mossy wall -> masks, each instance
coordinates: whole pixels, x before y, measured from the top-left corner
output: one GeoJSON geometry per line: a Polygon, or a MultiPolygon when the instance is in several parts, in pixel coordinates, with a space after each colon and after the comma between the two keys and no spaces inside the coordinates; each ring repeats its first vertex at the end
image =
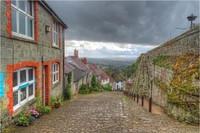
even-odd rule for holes
{"type": "Polygon", "coordinates": [[[134,74],[135,76],[133,88],[132,92],[140,95],[144,95],[148,98],[152,96],[153,101],[159,105],[165,110],[167,114],[171,115],[180,120],[195,124],[199,123],[200,113],[199,106],[200,84],[200,68],[199,43],[199,27],[189,31],[150,51],[142,55],[136,71],[134,74]]]}

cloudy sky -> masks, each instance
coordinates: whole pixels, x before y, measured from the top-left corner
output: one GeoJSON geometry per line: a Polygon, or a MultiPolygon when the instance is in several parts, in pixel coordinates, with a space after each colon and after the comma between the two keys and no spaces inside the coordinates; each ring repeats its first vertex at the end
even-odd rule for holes
{"type": "Polygon", "coordinates": [[[199,1],[130,1],[59,1],[51,1],[46,1],[56,12],[69,27],[66,31],[65,35],[66,41],[66,55],[72,55],[75,48],[79,50],[79,54],[81,57],[86,56],[86,57],[103,58],[137,58],[140,54],[145,52],[184,32],[190,26],[190,22],[186,19],[188,15],[194,14],[198,17],[194,23],[199,23],[199,1]]]}

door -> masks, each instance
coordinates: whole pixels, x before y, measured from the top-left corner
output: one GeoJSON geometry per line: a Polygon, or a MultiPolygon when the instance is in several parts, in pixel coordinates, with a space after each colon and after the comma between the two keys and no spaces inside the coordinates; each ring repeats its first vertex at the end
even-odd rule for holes
{"type": "Polygon", "coordinates": [[[48,105],[49,101],[49,72],[48,74],[49,70],[48,65],[45,65],[43,68],[43,79],[42,83],[43,81],[42,85],[43,83],[42,97],[42,104],[44,105],[48,105]]]}

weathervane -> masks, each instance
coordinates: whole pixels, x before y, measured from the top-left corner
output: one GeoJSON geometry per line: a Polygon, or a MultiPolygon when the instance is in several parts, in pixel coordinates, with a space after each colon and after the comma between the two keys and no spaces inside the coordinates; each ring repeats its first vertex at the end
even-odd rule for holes
{"type": "Polygon", "coordinates": [[[192,14],[191,15],[187,17],[188,21],[191,21],[191,30],[193,26],[193,23],[192,22],[198,17],[192,14]]]}

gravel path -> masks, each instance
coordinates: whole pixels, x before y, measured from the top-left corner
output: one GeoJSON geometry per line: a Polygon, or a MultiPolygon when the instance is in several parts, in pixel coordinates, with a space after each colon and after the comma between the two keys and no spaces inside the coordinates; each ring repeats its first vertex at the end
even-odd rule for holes
{"type": "Polygon", "coordinates": [[[34,124],[28,127],[13,127],[15,128],[14,132],[17,133],[199,133],[199,127],[195,126],[187,125],[183,123],[180,123],[164,114],[154,114],[150,113],[145,109],[125,96],[120,92],[103,92],[105,93],[100,93],[85,95],[80,95],[76,98],[69,102],[66,102],[63,107],[58,109],[54,109],[49,115],[46,115],[37,120],[34,124]]]}

